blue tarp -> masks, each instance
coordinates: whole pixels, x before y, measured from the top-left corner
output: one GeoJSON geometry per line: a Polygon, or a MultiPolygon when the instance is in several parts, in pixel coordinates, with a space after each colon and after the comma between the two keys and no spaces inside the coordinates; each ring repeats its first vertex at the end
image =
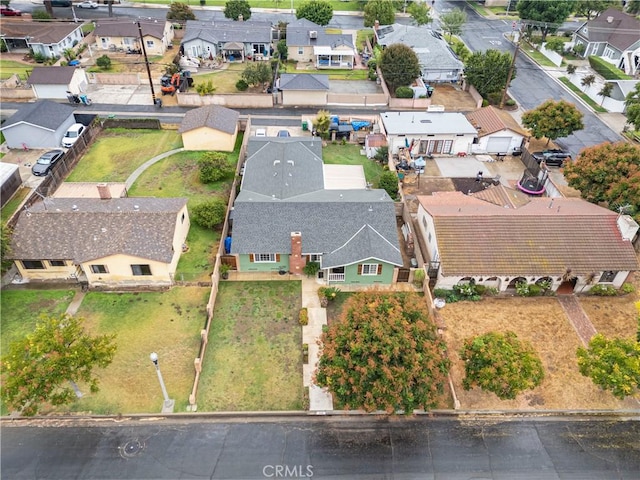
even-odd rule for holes
{"type": "Polygon", "coordinates": [[[370,122],[366,121],[352,121],[351,124],[352,125],[354,130],[357,131],[366,127],[368,127],[370,126],[370,122]]]}

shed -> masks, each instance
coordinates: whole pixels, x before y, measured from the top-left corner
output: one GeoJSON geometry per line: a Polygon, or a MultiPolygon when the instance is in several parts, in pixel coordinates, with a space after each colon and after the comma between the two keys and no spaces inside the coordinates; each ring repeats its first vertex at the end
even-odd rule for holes
{"type": "Polygon", "coordinates": [[[366,135],[365,140],[365,150],[367,158],[373,158],[377,153],[379,148],[383,146],[387,146],[387,141],[385,135],[378,133],[366,135]]]}
{"type": "Polygon", "coordinates": [[[0,206],[4,206],[12,197],[22,184],[21,178],[18,165],[8,163],[0,162],[0,206]]]}
{"type": "Polygon", "coordinates": [[[328,75],[318,74],[282,74],[278,80],[276,85],[281,94],[281,101],[283,105],[313,105],[326,106],[328,94],[330,88],[328,75]]]}
{"type": "Polygon", "coordinates": [[[83,69],[71,66],[61,66],[57,67],[34,67],[32,72],[27,81],[31,86],[37,98],[42,99],[67,99],[68,91],[74,94],[84,93],[88,84],[88,79],[86,73],[83,69]]]}
{"type": "Polygon", "coordinates": [[[58,148],[66,131],[75,121],[74,107],[70,105],[57,103],[47,100],[40,100],[34,103],[25,104],[5,122],[0,129],[3,133],[9,148],[58,148]]]}
{"type": "Polygon", "coordinates": [[[217,105],[208,105],[188,111],[185,115],[179,129],[179,133],[181,133],[185,150],[213,150],[230,152],[234,150],[235,143],[238,131],[239,112],[217,105]]]}

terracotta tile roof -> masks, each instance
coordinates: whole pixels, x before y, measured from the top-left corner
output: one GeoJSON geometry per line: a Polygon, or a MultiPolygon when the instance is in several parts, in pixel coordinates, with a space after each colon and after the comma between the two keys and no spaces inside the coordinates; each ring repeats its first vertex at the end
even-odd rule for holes
{"type": "Polygon", "coordinates": [[[524,136],[529,135],[516,121],[508,112],[502,111],[491,106],[487,106],[466,114],[467,118],[472,125],[478,129],[478,136],[482,137],[487,135],[507,129],[524,136]]]}
{"type": "Polygon", "coordinates": [[[608,270],[623,271],[639,269],[638,261],[631,242],[623,240],[618,228],[616,213],[580,199],[556,198],[532,198],[530,202],[516,209],[503,207],[457,192],[439,192],[431,196],[418,196],[421,205],[434,219],[438,248],[443,274],[449,276],[489,275],[526,276],[540,275],[561,276],[569,267],[575,275],[587,275],[593,272],[608,270]]]}
{"type": "Polygon", "coordinates": [[[207,127],[230,134],[235,133],[239,116],[239,112],[217,105],[210,105],[190,110],[185,114],[178,131],[182,133],[201,127],[207,127]]]}

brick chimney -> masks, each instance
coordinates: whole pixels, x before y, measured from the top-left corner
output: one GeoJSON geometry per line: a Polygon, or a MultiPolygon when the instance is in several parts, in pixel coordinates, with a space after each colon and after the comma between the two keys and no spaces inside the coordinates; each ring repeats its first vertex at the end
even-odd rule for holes
{"type": "Polygon", "coordinates": [[[291,232],[291,254],[289,262],[290,264],[290,273],[300,275],[303,273],[303,269],[306,263],[306,259],[302,255],[302,243],[301,232],[291,232]]]}
{"type": "Polygon", "coordinates": [[[100,200],[101,199],[112,199],[109,187],[107,183],[100,183],[96,185],[98,190],[100,200]]]}

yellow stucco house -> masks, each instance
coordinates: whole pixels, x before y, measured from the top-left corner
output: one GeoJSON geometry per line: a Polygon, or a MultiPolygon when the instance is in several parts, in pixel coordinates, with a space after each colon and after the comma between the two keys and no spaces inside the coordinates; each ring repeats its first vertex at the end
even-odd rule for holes
{"type": "Polygon", "coordinates": [[[234,148],[238,132],[238,126],[239,112],[217,105],[210,105],[190,110],[186,113],[178,130],[182,135],[184,150],[211,150],[232,152],[234,148]]]}
{"type": "Polygon", "coordinates": [[[13,260],[22,282],[57,282],[80,283],[93,288],[112,288],[172,285],[177,265],[185,244],[190,225],[186,198],[54,198],[39,202],[21,212],[12,235],[9,258],[13,260]]]}
{"type": "Polygon", "coordinates": [[[163,55],[172,44],[174,37],[174,30],[171,22],[162,20],[140,20],[136,22],[126,19],[102,19],[97,22],[94,32],[95,42],[95,48],[100,51],[131,52],[141,52],[142,46],[140,41],[141,31],[147,55],[163,55]]]}

